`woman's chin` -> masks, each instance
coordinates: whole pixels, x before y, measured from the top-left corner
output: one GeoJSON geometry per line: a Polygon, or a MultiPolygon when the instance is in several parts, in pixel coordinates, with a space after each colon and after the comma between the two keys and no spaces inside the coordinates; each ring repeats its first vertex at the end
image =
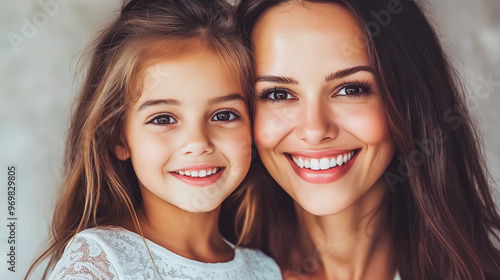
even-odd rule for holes
{"type": "Polygon", "coordinates": [[[310,214],[317,216],[325,216],[339,214],[343,212],[349,208],[352,204],[353,200],[349,199],[341,199],[320,195],[318,198],[313,195],[306,199],[295,198],[297,204],[304,210],[310,214]]]}

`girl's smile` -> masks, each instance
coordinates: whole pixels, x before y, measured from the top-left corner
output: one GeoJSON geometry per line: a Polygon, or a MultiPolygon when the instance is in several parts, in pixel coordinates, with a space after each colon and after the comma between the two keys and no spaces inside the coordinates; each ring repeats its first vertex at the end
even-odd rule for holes
{"type": "Polygon", "coordinates": [[[220,166],[216,166],[211,164],[205,164],[198,166],[191,166],[182,168],[176,171],[170,172],[173,176],[185,183],[195,186],[208,186],[218,181],[221,177],[225,168],[220,166]]]}

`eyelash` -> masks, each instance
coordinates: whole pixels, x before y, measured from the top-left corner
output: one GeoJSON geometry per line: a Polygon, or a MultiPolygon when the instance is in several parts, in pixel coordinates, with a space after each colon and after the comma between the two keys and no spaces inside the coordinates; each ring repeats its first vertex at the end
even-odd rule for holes
{"type": "Polygon", "coordinates": [[[339,96],[341,98],[346,98],[355,99],[359,98],[363,95],[366,95],[372,93],[373,89],[373,84],[367,81],[351,81],[353,82],[348,82],[340,84],[335,90],[336,94],[333,95],[333,97],[339,96]],[[338,92],[339,92],[344,89],[344,90],[349,87],[356,87],[360,88],[363,92],[347,95],[339,95],[338,92]]]}
{"type": "Polygon", "coordinates": [[[295,99],[296,99],[290,92],[288,89],[280,87],[269,87],[262,89],[258,94],[258,98],[262,100],[264,100],[275,103],[285,102],[293,99],[269,99],[268,96],[277,91],[282,91],[292,96],[294,100],[295,99]]]}
{"type": "Polygon", "coordinates": [[[157,115],[156,115],[151,118],[151,120],[147,121],[147,124],[151,124],[161,126],[165,126],[170,125],[176,123],[177,123],[177,121],[172,115],[164,113],[162,113],[157,115]],[[158,119],[160,118],[164,118],[164,117],[175,120],[173,122],[166,124],[161,124],[157,122],[158,119]],[[156,120],[156,123],[155,121],[156,120]]]}
{"type": "MultiPolygon", "coordinates": [[[[258,98],[266,101],[276,103],[285,102],[289,100],[296,99],[293,95],[288,89],[280,87],[269,87],[261,90],[258,94],[258,98]],[[271,99],[267,97],[277,91],[283,91],[287,94],[292,96],[294,98],[286,99],[271,99]]],[[[332,96],[333,97],[345,98],[354,99],[361,97],[361,95],[369,94],[373,91],[373,87],[371,83],[367,81],[354,81],[348,82],[343,83],[336,87],[334,92],[338,92],[349,87],[356,87],[360,88],[363,92],[347,95],[343,95],[345,94],[340,95],[337,93],[332,96]]]]}
{"type": "Polygon", "coordinates": [[[222,109],[216,112],[212,115],[211,120],[217,115],[221,113],[229,113],[235,116],[234,117],[234,118],[230,120],[218,121],[221,122],[227,123],[238,120],[242,117],[233,110],[231,109],[222,109]]]}
{"type": "MultiPolygon", "coordinates": [[[[148,122],[147,120],[147,124],[151,124],[161,126],[166,126],[177,123],[177,120],[170,114],[162,113],[152,117],[148,122]],[[173,119],[174,121],[167,124],[162,124],[158,123],[158,118],[166,118],[173,119]]],[[[223,113],[228,113],[233,115],[233,118],[229,120],[215,120],[213,121],[227,123],[238,120],[242,117],[241,116],[233,110],[229,109],[221,109],[213,114],[210,120],[213,120],[218,114],[223,113]]]]}

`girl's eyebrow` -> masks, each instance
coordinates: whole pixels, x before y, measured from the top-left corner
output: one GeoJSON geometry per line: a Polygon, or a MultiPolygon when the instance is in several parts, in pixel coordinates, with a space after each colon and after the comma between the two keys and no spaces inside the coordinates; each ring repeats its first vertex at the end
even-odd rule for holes
{"type": "MultiPolygon", "coordinates": [[[[366,71],[371,73],[375,73],[374,72],[373,68],[369,66],[357,66],[349,68],[343,69],[336,72],[330,74],[325,77],[325,81],[327,82],[332,80],[346,77],[360,71],[366,71]]],[[[278,76],[270,75],[266,75],[264,76],[260,76],[255,79],[255,83],[260,82],[269,82],[285,84],[290,84],[297,85],[300,83],[292,77],[278,76]]]]}
{"type": "MultiPolygon", "coordinates": [[[[147,107],[163,104],[170,105],[176,105],[178,106],[182,104],[182,102],[176,99],[151,99],[153,100],[148,100],[142,103],[138,109],[138,111],[140,111],[147,107]]],[[[239,100],[246,103],[246,99],[240,94],[236,93],[233,93],[226,96],[223,96],[209,99],[208,104],[211,105],[225,102],[230,101],[234,101],[239,100]]]]}
{"type": "Polygon", "coordinates": [[[161,104],[174,105],[181,105],[181,103],[179,100],[173,99],[151,99],[153,100],[148,100],[142,103],[138,109],[138,111],[140,111],[147,107],[161,104]]]}
{"type": "Polygon", "coordinates": [[[233,93],[225,96],[213,98],[210,98],[208,103],[211,105],[225,102],[230,101],[234,101],[238,100],[244,102],[246,102],[246,100],[241,94],[237,93],[233,93]]]}

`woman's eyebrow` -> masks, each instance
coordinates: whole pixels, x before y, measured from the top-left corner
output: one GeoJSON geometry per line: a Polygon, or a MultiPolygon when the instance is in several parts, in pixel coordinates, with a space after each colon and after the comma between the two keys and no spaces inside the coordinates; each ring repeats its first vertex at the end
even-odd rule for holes
{"type": "Polygon", "coordinates": [[[325,77],[325,81],[327,82],[333,80],[343,78],[353,74],[357,72],[364,71],[371,72],[369,73],[374,73],[374,69],[372,67],[368,66],[354,66],[356,67],[347,68],[330,74],[325,77]]]}
{"type": "MultiPolygon", "coordinates": [[[[357,72],[364,71],[371,72],[369,73],[374,73],[373,67],[367,66],[356,66],[354,67],[346,68],[330,74],[325,77],[326,82],[337,79],[343,78],[353,74],[357,72]]],[[[255,83],[260,82],[270,82],[284,84],[293,84],[298,86],[299,82],[293,78],[289,77],[281,76],[267,75],[263,75],[265,76],[260,76],[255,78],[255,83]]]]}
{"type": "Polygon", "coordinates": [[[266,76],[260,76],[255,78],[255,83],[260,82],[269,82],[285,84],[293,84],[295,85],[300,84],[296,80],[290,77],[278,76],[268,75],[264,75],[266,76]]]}

